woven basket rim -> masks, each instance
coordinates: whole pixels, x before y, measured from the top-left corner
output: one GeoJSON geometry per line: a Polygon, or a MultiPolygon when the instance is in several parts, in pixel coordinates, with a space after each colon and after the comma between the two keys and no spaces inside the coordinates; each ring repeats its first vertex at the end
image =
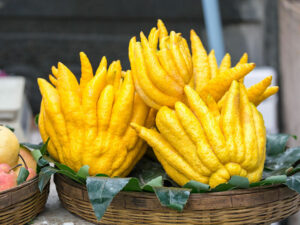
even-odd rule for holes
{"type": "Polygon", "coordinates": [[[22,184],[18,185],[17,186],[6,190],[1,192],[0,190],[0,196],[3,195],[5,195],[10,192],[16,191],[23,188],[25,186],[27,186],[31,184],[32,183],[36,182],[38,180],[38,176],[37,175],[32,179],[31,179],[28,181],[23,182],[22,184]]]}
{"type": "MultiPolygon", "coordinates": [[[[194,196],[198,195],[202,195],[219,196],[224,196],[240,194],[248,194],[263,191],[261,190],[266,190],[279,188],[282,187],[286,187],[285,185],[281,184],[277,184],[273,185],[268,185],[256,187],[253,187],[245,189],[238,189],[226,191],[217,192],[199,193],[191,193],[189,194],[194,196]]],[[[70,184],[86,191],[87,190],[86,186],[83,185],[76,182],[70,178],[62,174],[55,174],[55,176],[57,176],[64,180],[66,182],[70,184]]],[[[119,193],[134,194],[139,194],[151,196],[156,195],[153,193],[147,192],[141,191],[143,192],[129,191],[122,191],[119,193]]]]}

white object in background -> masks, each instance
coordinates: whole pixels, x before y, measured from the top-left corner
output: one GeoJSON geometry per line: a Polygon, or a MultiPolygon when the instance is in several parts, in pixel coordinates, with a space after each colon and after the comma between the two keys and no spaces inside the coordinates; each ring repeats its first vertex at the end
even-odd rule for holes
{"type": "Polygon", "coordinates": [[[30,133],[30,129],[32,122],[32,112],[24,92],[25,90],[25,78],[20,76],[7,76],[5,77],[0,77],[0,124],[8,125],[15,129],[15,133],[19,141],[22,142],[28,141],[30,133]]]}
{"type": "MultiPolygon", "coordinates": [[[[258,110],[262,113],[267,131],[267,133],[277,133],[279,132],[278,113],[278,94],[277,94],[270,97],[263,102],[258,106],[258,110]]],[[[273,77],[271,86],[279,85],[277,83],[277,74],[275,70],[271,67],[258,67],[253,70],[250,74],[245,77],[245,83],[246,87],[252,86],[252,85],[257,83],[262,80],[266,77],[272,75],[272,78],[273,77]]]]}

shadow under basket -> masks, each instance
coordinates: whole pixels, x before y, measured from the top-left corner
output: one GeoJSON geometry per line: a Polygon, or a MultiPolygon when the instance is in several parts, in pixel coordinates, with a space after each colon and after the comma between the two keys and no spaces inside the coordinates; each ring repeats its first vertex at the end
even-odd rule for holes
{"type": "Polygon", "coordinates": [[[38,177],[33,179],[6,191],[0,192],[0,224],[15,225],[20,225],[25,224],[31,221],[43,210],[48,197],[50,184],[48,183],[41,194],[39,190],[38,185],[38,177]]]}
{"type": "Polygon", "coordinates": [[[207,225],[214,224],[242,225],[251,224],[269,224],[285,218],[297,212],[300,207],[300,195],[286,187],[282,185],[268,186],[246,189],[212,193],[191,194],[186,206],[182,212],[178,212],[174,210],[161,206],[154,193],[136,192],[121,192],[116,195],[101,221],[97,221],[92,206],[89,201],[88,194],[85,186],[81,185],[62,175],[56,173],[55,178],[56,188],[60,199],[64,207],[69,211],[81,217],[86,220],[96,224],[195,224],[203,224],[207,225]]]}

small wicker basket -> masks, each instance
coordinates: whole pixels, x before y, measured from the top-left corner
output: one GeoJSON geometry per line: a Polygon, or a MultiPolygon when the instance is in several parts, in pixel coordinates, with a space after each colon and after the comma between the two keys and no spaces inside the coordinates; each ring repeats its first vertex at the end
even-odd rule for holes
{"type": "Polygon", "coordinates": [[[50,185],[49,182],[41,194],[38,187],[38,177],[35,178],[7,191],[0,192],[0,224],[11,225],[20,225],[25,224],[31,221],[36,215],[42,211],[44,207],[48,197],[50,185]]]}
{"type": "Polygon", "coordinates": [[[60,200],[66,209],[88,221],[98,224],[155,224],[159,225],[166,224],[203,224],[207,225],[212,224],[244,225],[249,224],[268,224],[278,221],[295,213],[300,209],[300,195],[286,187],[282,185],[261,187],[255,188],[214,193],[196,194],[191,195],[185,208],[182,213],[161,206],[155,195],[151,193],[137,192],[120,192],[114,199],[100,222],[96,218],[88,197],[87,191],[85,187],[62,175],[56,174],[55,179],[56,186],[60,200]]]}

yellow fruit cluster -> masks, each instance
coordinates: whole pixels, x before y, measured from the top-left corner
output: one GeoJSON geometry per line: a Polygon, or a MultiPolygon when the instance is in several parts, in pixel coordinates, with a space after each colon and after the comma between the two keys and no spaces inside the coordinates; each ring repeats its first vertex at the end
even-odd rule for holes
{"type": "Polygon", "coordinates": [[[255,182],[260,180],[263,171],[266,139],[265,138],[265,130],[263,118],[254,105],[248,99],[246,90],[243,84],[236,81],[233,81],[221,111],[216,107],[216,103],[212,97],[202,99],[195,90],[188,86],[184,89],[189,106],[181,102],[176,102],[174,110],[165,106],[160,109],[156,118],[156,125],[159,131],[152,129],[148,129],[133,123],[132,126],[136,129],[140,136],[144,139],[152,146],[156,156],[163,166],[170,177],[179,184],[183,185],[190,180],[194,180],[209,184],[212,188],[229,180],[231,176],[236,175],[247,177],[250,182],[255,182]]]}
{"type": "Polygon", "coordinates": [[[248,55],[244,54],[236,66],[232,67],[230,55],[226,54],[218,67],[214,52],[207,53],[195,31],[190,32],[191,52],[186,40],[180,34],[173,31],[169,33],[162,21],[158,20],[157,27],[152,28],[148,37],[140,32],[140,42],[134,37],[130,40],[128,52],[131,70],[123,72],[119,61],[114,61],[107,70],[107,62],[104,56],[94,76],[91,65],[84,53],[80,53],[82,73],[79,84],[70,70],[61,63],[52,68],[52,74],[49,78],[54,87],[44,79],[39,79],[38,83],[43,97],[39,122],[39,126],[44,142],[50,136],[49,151],[52,157],[76,170],[85,165],[90,165],[90,175],[102,173],[112,176],[126,176],[145,152],[146,146],[142,139],[146,140],[170,177],[179,184],[183,185],[190,180],[196,180],[214,187],[229,180],[232,175],[247,176],[250,182],[260,181],[264,164],[266,135],[263,118],[255,107],[264,100],[277,92],[279,87],[269,87],[272,80],[271,76],[246,89],[243,83],[243,78],[256,67],[254,63],[248,63],[248,55]],[[156,115],[156,129],[151,129],[156,115]]]}
{"type": "Polygon", "coordinates": [[[89,175],[101,173],[111,176],[126,176],[139,159],[143,156],[147,146],[137,135],[135,131],[128,125],[132,122],[146,126],[151,126],[155,116],[155,111],[149,108],[140,98],[135,92],[131,71],[123,72],[121,66],[120,61],[114,61],[107,70],[107,59],[103,57],[94,76],[92,67],[86,55],[80,52],[81,66],[81,74],[80,83],[79,85],[73,73],[62,63],[58,63],[58,68],[53,67],[52,72],[54,76],[50,75],[50,79],[54,87],[44,79],[39,78],[38,83],[42,96],[41,106],[39,120],[39,127],[42,138],[45,142],[50,136],[50,141],[48,146],[48,150],[52,157],[60,162],[69,166],[76,171],[85,164],[90,166],[89,175]],[[124,79],[121,78],[123,73],[124,79]]]}

